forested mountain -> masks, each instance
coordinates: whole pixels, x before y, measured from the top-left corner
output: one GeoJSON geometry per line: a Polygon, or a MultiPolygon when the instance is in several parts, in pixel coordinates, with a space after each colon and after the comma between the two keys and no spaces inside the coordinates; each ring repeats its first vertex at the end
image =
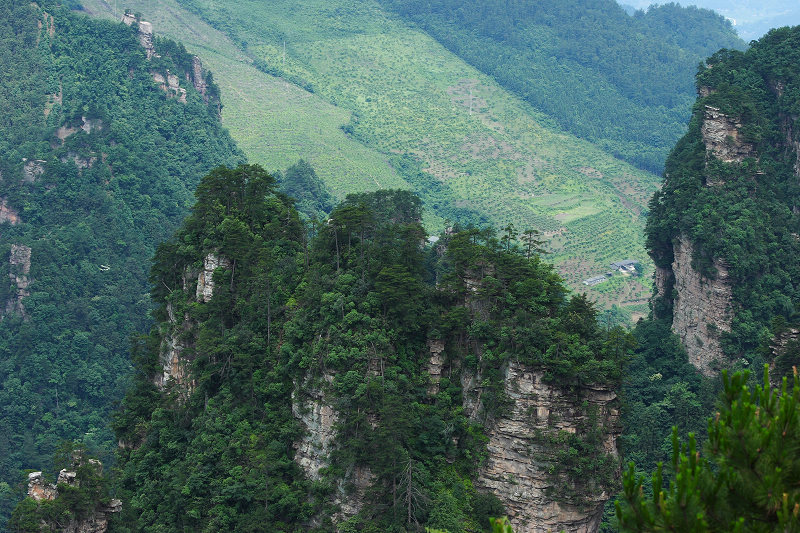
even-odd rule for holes
{"type": "MultiPolygon", "coordinates": [[[[647,201],[657,187],[658,177],[626,163],[596,145],[567,133],[549,117],[450,51],[416,25],[375,0],[292,0],[221,2],[213,0],[117,0],[117,17],[125,7],[141,13],[159,31],[181,41],[211,68],[223,92],[223,120],[249,160],[275,172],[301,159],[311,164],[338,202],[350,193],[397,187],[415,192],[423,201],[426,228],[435,233],[444,229],[447,221],[504,228],[511,222],[519,230],[535,228],[546,234],[549,257],[570,287],[585,290],[605,308],[615,304],[624,309],[618,315],[645,314],[651,284],[646,278],[618,276],[601,285],[587,287],[582,280],[606,273],[610,263],[630,258],[640,260],[646,274],[652,268],[643,247],[643,227],[647,201]]],[[[113,2],[82,0],[83,7],[93,16],[114,17],[113,2]]],[[[688,81],[696,70],[696,60],[684,75],[688,81]]]]}
{"type": "Polygon", "coordinates": [[[244,158],[220,124],[218,89],[182,46],[167,40],[148,41],[148,33],[123,24],[96,21],[69,12],[55,2],[10,0],[0,4],[0,254],[0,420],[0,503],[3,520],[18,497],[16,491],[23,468],[48,468],[55,448],[62,439],[75,439],[108,454],[116,444],[107,422],[115,401],[121,399],[131,373],[129,336],[148,327],[150,261],[157,243],[169,237],[186,214],[198,179],[215,165],[240,163],[244,158]]]}
{"type": "MultiPolygon", "coordinates": [[[[800,24],[800,5],[793,0],[690,0],[682,3],[716,11],[732,21],[734,27],[741,38],[748,42],[761,37],[772,28],[780,27],[786,25],[795,25],[800,24]]],[[[620,2],[623,6],[629,3],[631,12],[636,9],[646,9],[654,3],[649,0],[627,0],[620,2]]]]}
{"type": "Polygon", "coordinates": [[[121,477],[117,495],[126,507],[112,530],[213,531],[254,531],[266,524],[280,531],[389,531],[428,526],[456,532],[488,529],[487,516],[511,513],[520,530],[595,526],[618,475],[616,386],[631,340],[621,329],[599,329],[592,305],[579,295],[570,297],[553,269],[538,258],[534,236],[495,235],[492,231],[457,228],[425,248],[419,199],[402,190],[348,196],[323,225],[304,227],[289,199],[277,192],[272,178],[257,166],[214,169],[200,184],[192,213],[174,237],[159,247],[151,275],[159,325],[138,341],[134,356],[139,372],[114,423],[121,445],[121,477]],[[532,510],[540,506],[555,509],[545,517],[532,510]]]}
{"type": "Polygon", "coordinates": [[[667,161],[663,189],[653,197],[647,228],[648,246],[657,266],[652,318],[640,323],[635,331],[640,349],[629,366],[625,395],[628,401],[622,448],[640,470],[649,472],[658,460],[669,464],[669,427],[676,424],[682,436],[694,431],[700,443],[707,427],[705,420],[714,405],[720,384],[719,369],[752,369],[757,385],[764,362],[770,364],[773,386],[792,373],[792,366],[800,366],[799,324],[797,311],[800,274],[800,209],[800,129],[796,121],[800,113],[800,27],[774,29],[744,52],[722,51],[706,59],[697,77],[699,95],[687,133],[677,144],[667,161]]]}
{"type": "MultiPolygon", "coordinates": [[[[667,164],[664,187],[653,199],[647,227],[648,245],[659,269],[656,278],[660,300],[657,315],[671,320],[694,364],[706,372],[742,359],[752,362],[770,358],[770,342],[794,331],[797,324],[796,308],[800,299],[800,244],[797,237],[800,221],[797,198],[800,194],[800,128],[796,122],[800,109],[800,27],[773,30],[745,52],[721,51],[708,59],[698,76],[699,98],[687,135],[678,143],[667,164]],[[704,294],[701,289],[711,289],[711,294],[704,294]]],[[[780,365],[782,376],[796,361],[786,360],[780,365]]]]}
{"type": "Polygon", "coordinates": [[[737,36],[729,21],[711,11],[682,7],[674,3],[657,6],[630,16],[613,0],[553,0],[530,2],[439,0],[381,0],[384,4],[418,24],[453,52],[547,114],[568,131],[590,140],[612,153],[645,169],[660,173],[667,154],[683,132],[695,96],[693,78],[697,63],[720,48],[743,48],[744,44],[737,36]]]}

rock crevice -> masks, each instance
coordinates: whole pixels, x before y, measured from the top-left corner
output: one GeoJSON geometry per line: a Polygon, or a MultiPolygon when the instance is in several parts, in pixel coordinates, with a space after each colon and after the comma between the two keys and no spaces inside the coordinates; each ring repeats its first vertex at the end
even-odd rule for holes
{"type": "Polygon", "coordinates": [[[602,387],[589,387],[577,393],[564,390],[544,381],[545,371],[512,361],[505,370],[504,392],[511,401],[509,413],[489,421],[486,428],[489,439],[487,463],[480,469],[476,487],[494,493],[503,503],[516,533],[542,533],[553,531],[592,533],[599,527],[605,502],[612,496],[614,487],[554,478],[548,471],[548,462],[556,461],[547,445],[542,444],[541,435],[546,434],[579,434],[583,429],[597,423],[601,431],[603,453],[608,454],[614,465],[614,477],[619,476],[616,439],[622,431],[619,422],[619,402],[613,390],[602,387]],[[571,484],[573,490],[581,495],[582,502],[571,502],[552,496],[555,482],[571,484]]]}

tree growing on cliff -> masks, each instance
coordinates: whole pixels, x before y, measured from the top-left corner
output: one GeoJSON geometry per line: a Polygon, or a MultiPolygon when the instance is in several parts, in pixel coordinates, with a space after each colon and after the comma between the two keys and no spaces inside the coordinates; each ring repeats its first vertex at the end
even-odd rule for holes
{"type": "Polygon", "coordinates": [[[623,493],[616,505],[621,532],[653,531],[718,532],[741,531],[800,531],[800,380],[795,372],[793,387],[789,388],[785,378],[781,390],[771,389],[766,366],[762,385],[753,392],[747,387],[748,372],[737,373],[730,377],[723,371],[724,390],[719,411],[709,423],[706,457],[702,457],[697,449],[694,435],[690,434],[688,444],[681,445],[674,428],[672,467],[675,476],[667,488],[662,487],[663,473],[661,463],[652,477],[652,496],[647,496],[643,489],[644,479],[636,477],[632,462],[625,476],[623,493]]]}

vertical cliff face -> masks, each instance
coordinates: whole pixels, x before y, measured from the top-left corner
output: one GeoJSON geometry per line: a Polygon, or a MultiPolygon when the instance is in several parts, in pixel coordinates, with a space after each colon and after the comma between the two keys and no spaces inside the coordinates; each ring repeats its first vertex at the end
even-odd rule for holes
{"type": "Polygon", "coordinates": [[[712,279],[705,277],[692,267],[693,245],[687,237],[683,236],[674,243],[674,260],[672,264],[671,272],[674,277],[675,298],[673,304],[673,331],[679,336],[691,363],[705,375],[713,377],[726,362],[720,342],[721,335],[730,331],[730,324],[732,317],[732,289],[727,265],[720,259],[715,259],[713,263],[717,275],[712,279]]]}
{"type": "Polygon", "coordinates": [[[560,446],[554,443],[569,438],[588,438],[587,433],[594,433],[599,468],[606,468],[611,478],[616,479],[619,475],[616,439],[622,431],[619,422],[619,400],[612,390],[601,387],[584,389],[578,392],[565,391],[543,380],[545,372],[513,361],[507,367],[504,378],[505,392],[511,403],[507,413],[487,423],[488,457],[486,463],[480,470],[476,485],[500,497],[516,533],[542,533],[553,531],[588,533],[597,531],[602,517],[604,503],[613,496],[614,487],[584,479],[576,479],[558,469],[560,446]]]}
{"type": "MultiPolygon", "coordinates": [[[[322,377],[323,386],[312,386],[307,383],[298,385],[292,395],[292,414],[299,423],[303,431],[301,437],[294,444],[295,454],[294,459],[311,481],[320,481],[323,477],[321,470],[331,465],[330,455],[336,447],[337,425],[340,420],[340,415],[334,408],[328,391],[334,380],[333,373],[325,373],[322,377]]],[[[338,510],[332,517],[333,523],[338,524],[358,514],[364,506],[366,491],[374,481],[374,477],[368,467],[358,465],[351,468],[340,478],[335,480],[335,486],[330,501],[338,510]]],[[[318,522],[318,518],[312,522],[318,522]]]]}
{"type": "Polygon", "coordinates": [[[744,159],[755,155],[755,148],[752,143],[744,141],[741,131],[743,125],[740,119],[726,115],[717,108],[710,105],[705,105],[701,129],[702,140],[710,156],[726,163],[742,163],[744,159]]]}
{"type": "MultiPolygon", "coordinates": [[[[336,434],[335,425],[339,419],[339,415],[331,405],[323,391],[314,387],[299,387],[293,392],[292,401],[292,414],[300,424],[303,431],[301,438],[294,443],[295,453],[295,460],[303,470],[309,479],[316,481],[321,479],[320,470],[329,465],[329,456],[332,451],[336,434]]],[[[325,380],[328,384],[332,381],[333,376],[328,374],[325,380]]]]}
{"type": "Polygon", "coordinates": [[[214,289],[213,273],[216,269],[221,267],[226,269],[231,267],[231,262],[225,258],[221,257],[217,254],[212,252],[206,255],[203,261],[203,268],[200,272],[197,278],[196,301],[204,303],[210,301],[213,295],[214,289]]]}
{"type": "MultiPolygon", "coordinates": [[[[166,302],[166,309],[168,321],[162,325],[161,362],[162,372],[154,377],[155,384],[162,389],[170,383],[174,383],[186,395],[190,394],[195,384],[190,372],[191,359],[186,354],[187,348],[192,349],[194,332],[193,328],[194,324],[187,312],[177,313],[172,302],[166,302]]],[[[215,252],[209,252],[203,259],[203,266],[199,273],[189,267],[185,267],[181,280],[182,290],[187,294],[190,290],[192,285],[197,285],[194,294],[194,301],[205,304],[211,300],[214,294],[214,285],[213,274],[218,268],[229,269],[232,263],[226,258],[215,252]]]]}
{"type": "Polygon", "coordinates": [[[744,52],[721,51],[708,59],[698,74],[698,100],[687,134],[675,147],[666,164],[664,187],[655,197],[647,224],[648,244],[656,264],[654,311],[659,318],[669,318],[692,364],[708,377],[742,359],[747,361],[766,350],[767,331],[779,324],[796,321],[792,316],[800,298],[796,283],[798,264],[800,213],[800,137],[797,126],[798,51],[796,45],[800,28],[785,28],[771,32],[744,52]]]}

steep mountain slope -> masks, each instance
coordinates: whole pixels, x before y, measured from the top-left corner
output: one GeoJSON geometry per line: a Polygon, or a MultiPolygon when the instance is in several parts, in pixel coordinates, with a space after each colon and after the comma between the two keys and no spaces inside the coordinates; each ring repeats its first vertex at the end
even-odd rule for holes
{"type": "Polygon", "coordinates": [[[155,244],[168,236],[187,212],[187,204],[200,176],[213,166],[241,162],[243,157],[219,123],[217,88],[205,74],[200,63],[174,42],[160,41],[148,51],[141,43],[152,45],[149,34],[121,24],[111,24],[73,15],[51,2],[13,1],[0,5],[0,273],[5,281],[0,286],[0,500],[5,517],[23,468],[45,468],[60,439],[78,439],[109,454],[114,444],[106,419],[123,392],[131,370],[129,361],[130,335],[147,327],[149,304],[147,276],[155,244]]]}
{"type": "Polygon", "coordinates": [[[800,112],[800,26],[772,31],[745,52],[721,52],[708,59],[697,80],[700,96],[687,134],[677,145],[666,165],[664,189],[653,198],[647,227],[648,245],[657,266],[656,280],[658,295],[655,311],[658,317],[671,317],[673,330],[679,335],[692,363],[707,375],[742,360],[746,364],[778,356],[782,375],[797,361],[796,332],[800,271],[800,206],[800,126],[796,123],[800,112]]]}
{"type": "Polygon", "coordinates": [[[382,0],[401,15],[417,23],[452,51],[552,118],[564,128],[643,168],[660,173],[669,150],[683,133],[694,96],[693,75],[698,62],[721,48],[745,48],[728,21],[711,11],[683,8],[674,3],[655,7],[630,17],[612,0],[549,0],[534,2],[511,2],[492,0],[477,3],[458,0],[382,0]]]}
{"type": "MultiPolygon", "coordinates": [[[[590,144],[554,130],[553,122],[453,55],[435,41],[373,2],[304,2],[300,8],[294,2],[240,2],[223,6],[218,2],[181,3],[223,31],[263,70],[282,75],[281,88],[290,80],[315,92],[306,94],[306,101],[326,101],[352,113],[352,120],[344,128],[350,139],[359,140],[389,161],[409,186],[396,185],[377,176],[372,187],[399,186],[417,191],[426,206],[426,225],[441,230],[444,219],[480,223],[487,220],[501,228],[513,221],[518,231],[533,227],[546,232],[554,260],[571,285],[586,290],[606,303],[644,305],[649,290],[636,280],[618,278],[605,285],[587,289],[580,281],[607,271],[609,263],[630,257],[642,260],[640,214],[657,181],[655,177],[619,161],[590,144]]],[[[223,116],[248,118],[236,124],[226,121],[236,139],[253,138],[252,131],[263,132],[264,143],[257,154],[242,142],[252,161],[264,161],[261,157],[289,123],[328,139],[331,132],[303,110],[290,120],[291,107],[280,92],[267,92],[269,100],[280,102],[286,115],[260,117],[257,129],[247,115],[252,105],[233,94],[250,90],[248,84],[222,78],[224,103],[223,116]]],[[[219,35],[205,25],[175,25],[176,20],[198,20],[172,1],[153,3],[151,18],[147,1],[125,0],[117,4],[142,12],[171,37],[198,43],[193,50],[203,56],[209,44],[197,42],[193,33],[219,35]]],[[[304,146],[295,146],[296,159],[307,158],[340,200],[351,185],[359,191],[372,172],[368,169],[343,175],[318,164],[318,158],[304,155],[304,146]]],[[[109,15],[108,5],[96,0],[83,2],[92,13],[109,15]]]]}
{"type": "Polygon", "coordinates": [[[201,182],[192,214],[173,238],[158,248],[152,275],[159,325],[139,342],[135,357],[141,371],[115,422],[120,442],[122,475],[118,495],[125,503],[118,530],[252,531],[267,524],[278,531],[400,531],[428,526],[454,532],[486,530],[487,516],[508,512],[521,533],[545,530],[593,531],[617,478],[618,401],[614,392],[631,339],[620,329],[600,329],[592,306],[581,296],[569,298],[556,273],[535,254],[475,229],[443,235],[438,245],[424,248],[419,199],[402,190],[348,196],[309,242],[293,207],[276,191],[273,179],[255,165],[233,169],[215,169],[201,182]]]}
{"type": "Polygon", "coordinates": [[[308,161],[318,172],[337,197],[342,198],[349,192],[360,192],[382,187],[409,188],[407,184],[388,163],[384,155],[347,136],[341,129],[351,121],[352,111],[337,106],[291,82],[260,71],[238,44],[224,33],[211,27],[198,17],[184,9],[173,0],[155,2],[146,0],[136,2],[124,1],[87,0],[80,3],[91,16],[118,21],[126,9],[143,14],[145,19],[153,24],[155,33],[179,41],[203,59],[205,65],[214,73],[215,81],[221,88],[223,105],[223,122],[249,159],[272,171],[282,170],[301,159],[308,161]]]}

